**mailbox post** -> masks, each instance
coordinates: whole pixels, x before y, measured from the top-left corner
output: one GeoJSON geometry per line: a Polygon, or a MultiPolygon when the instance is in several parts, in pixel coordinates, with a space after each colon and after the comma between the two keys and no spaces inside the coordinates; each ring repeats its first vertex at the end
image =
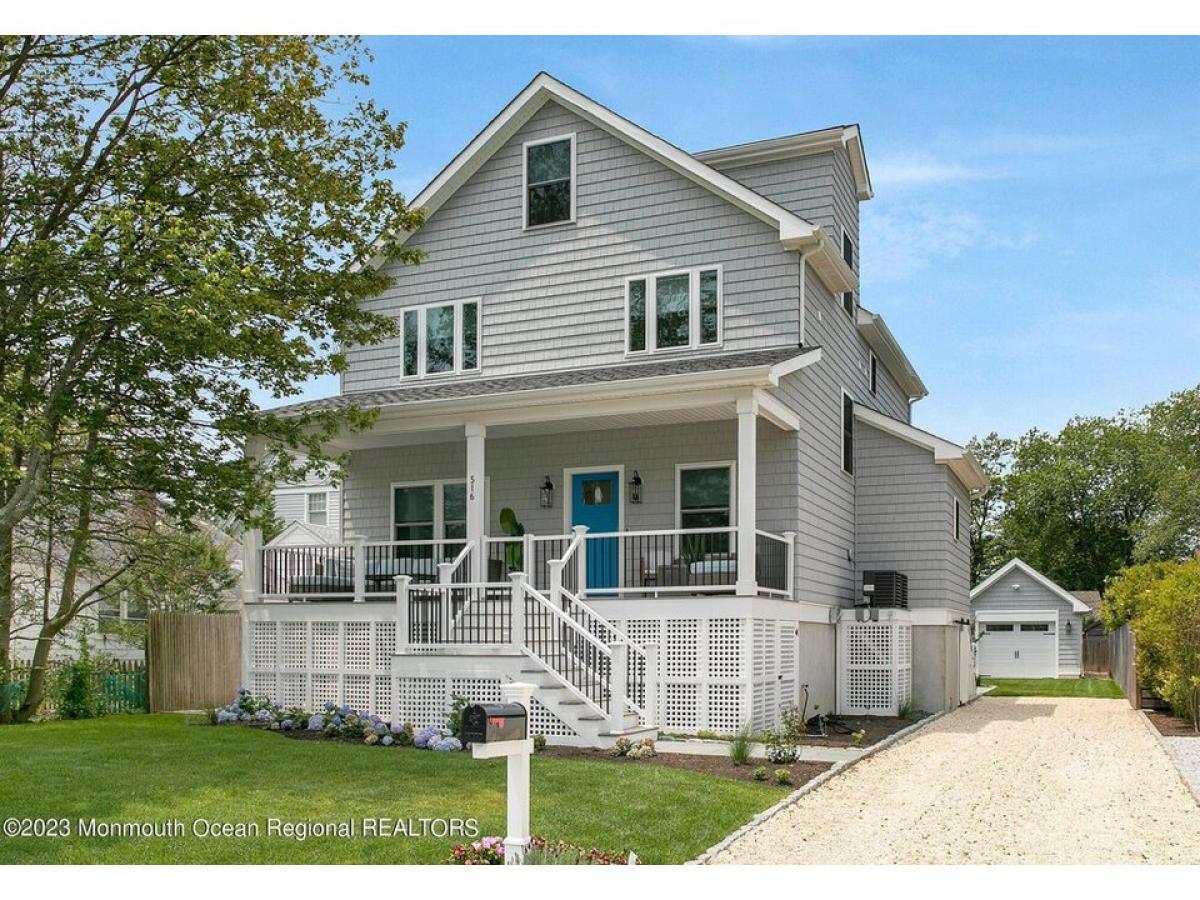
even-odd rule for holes
{"type": "Polygon", "coordinates": [[[464,709],[464,739],[471,743],[473,759],[507,758],[507,821],[504,842],[506,864],[520,864],[530,841],[530,760],[533,750],[533,741],[528,736],[528,719],[534,684],[515,682],[501,685],[502,704],[477,704],[464,709]]]}

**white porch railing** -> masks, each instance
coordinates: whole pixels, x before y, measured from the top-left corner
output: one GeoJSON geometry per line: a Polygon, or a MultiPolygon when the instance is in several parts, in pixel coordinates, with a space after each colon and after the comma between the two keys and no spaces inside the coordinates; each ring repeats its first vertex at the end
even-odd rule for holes
{"type": "MultiPolygon", "coordinates": [[[[530,585],[524,573],[513,573],[507,582],[414,584],[410,576],[396,577],[397,651],[403,653],[431,652],[451,647],[509,647],[541,663],[549,675],[574,692],[593,713],[607,717],[611,730],[624,730],[626,713],[631,711],[649,726],[655,723],[654,705],[658,694],[656,645],[639,646],[613,625],[573,595],[559,588],[557,601],[530,585]]],[[[560,572],[566,561],[554,560],[554,572],[560,572]]]]}
{"type": "MultiPolygon", "coordinates": [[[[414,584],[452,583],[505,584],[512,572],[528,572],[530,585],[540,593],[554,594],[554,562],[560,562],[558,587],[581,599],[589,598],[733,593],[738,587],[738,527],[631,531],[594,533],[581,526],[569,534],[481,538],[477,543],[459,540],[365,542],[264,548],[258,551],[256,579],[260,598],[363,600],[392,594],[395,576],[408,575],[414,584]]],[[[756,592],[764,596],[794,599],[794,533],[754,532],[756,592]]]]}

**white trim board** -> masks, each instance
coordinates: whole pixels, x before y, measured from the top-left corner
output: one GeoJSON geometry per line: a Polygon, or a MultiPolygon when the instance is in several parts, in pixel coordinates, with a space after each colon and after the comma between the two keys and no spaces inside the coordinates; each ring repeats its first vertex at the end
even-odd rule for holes
{"type": "MultiPolygon", "coordinates": [[[[858,277],[842,260],[840,251],[824,229],[798,216],[549,75],[542,71],[422,190],[409,206],[423,209],[432,216],[472,175],[522,127],[545,103],[552,101],[641,151],[648,156],[746,212],[778,229],[779,239],[786,250],[812,249],[813,269],[832,292],[858,289],[858,277]]],[[[380,241],[379,249],[367,264],[375,269],[387,262],[380,241]]],[[[403,244],[412,233],[395,234],[396,243],[403,244]]]]}
{"type": "Polygon", "coordinates": [[[569,535],[572,529],[573,503],[573,476],[581,474],[616,472],[618,477],[617,492],[619,531],[625,532],[625,465],[621,464],[578,467],[563,467],[560,488],[563,493],[563,519],[564,533],[569,535]]]}
{"type": "Polygon", "coordinates": [[[1015,557],[970,591],[970,596],[973,601],[1014,570],[1019,569],[1026,575],[1061,599],[1069,603],[1073,612],[1087,614],[1091,612],[1090,608],[1063,588],[1022,560],[1015,557]]]}

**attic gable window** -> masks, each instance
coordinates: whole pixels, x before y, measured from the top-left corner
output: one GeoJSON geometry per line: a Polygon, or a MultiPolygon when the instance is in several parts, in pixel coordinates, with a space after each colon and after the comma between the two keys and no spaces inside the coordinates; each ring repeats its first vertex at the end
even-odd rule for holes
{"type": "Polygon", "coordinates": [[[718,345],[722,339],[722,324],[721,317],[722,271],[720,265],[635,277],[626,280],[627,350],[630,354],[662,350],[697,348],[718,345]]]}
{"type": "Polygon", "coordinates": [[[575,201],[574,178],[575,165],[574,134],[524,143],[524,194],[525,228],[533,228],[575,221],[575,201]]]}

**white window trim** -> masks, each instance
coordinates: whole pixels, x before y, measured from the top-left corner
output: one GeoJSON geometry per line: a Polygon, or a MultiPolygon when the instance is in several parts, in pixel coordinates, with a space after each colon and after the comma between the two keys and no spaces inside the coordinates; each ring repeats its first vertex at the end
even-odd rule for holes
{"type": "Polygon", "coordinates": [[[726,467],[730,468],[730,527],[735,528],[738,522],[737,485],[737,471],[736,460],[718,460],[714,461],[679,463],[675,465],[674,496],[675,529],[682,529],[681,488],[681,473],[686,470],[726,467]]]}
{"type": "Polygon", "coordinates": [[[481,296],[450,301],[436,302],[404,307],[400,314],[400,371],[402,380],[410,380],[445,377],[463,374],[476,374],[482,371],[482,338],[483,302],[481,296]],[[448,307],[454,308],[453,342],[454,346],[454,364],[451,370],[435,372],[426,372],[427,326],[427,310],[448,307]],[[464,370],[463,364],[464,346],[463,342],[464,306],[472,303],[476,305],[476,367],[464,370]],[[411,311],[417,314],[417,372],[413,374],[404,374],[405,332],[405,318],[411,311]]]}
{"type": "Polygon", "coordinates": [[[524,231],[539,231],[545,229],[575,224],[577,204],[577,178],[576,133],[568,133],[522,143],[522,226],[524,231]],[[528,223],[528,149],[532,147],[557,142],[569,139],[570,145],[570,219],[530,226],[528,223]]]}
{"type": "Polygon", "coordinates": [[[307,524],[313,524],[319,527],[327,527],[329,524],[330,511],[329,504],[329,492],[325,490],[318,490],[304,492],[304,522],[307,524]],[[325,503],[325,522],[321,523],[314,523],[311,518],[312,512],[310,504],[311,498],[317,496],[323,496],[325,503]]]}
{"type": "MultiPolygon", "coordinates": [[[[395,493],[397,488],[406,488],[432,486],[434,490],[434,540],[445,540],[444,501],[444,490],[447,485],[466,485],[466,478],[450,479],[431,479],[391,483],[389,490],[389,534],[388,541],[396,541],[395,534],[395,493]]],[[[485,476],[484,489],[485,521],[490,521],[490,476],[485,476]]]]}
{"type": "Polygon", "coordinates": [[[699,349],[719,348],[723,345],[724,333],[724,285],[723,264],[717,264],[628,276],[624,282],[625,337],[626,356],[639,357],[656,353],[682,352],[699,349]],[[687,274],[689,277],[688,311],[689,315],[689,340],[686,345],[662,348],[657,348],[657,314],[656,283],[657,279],[687,274]],[[700,272],[717,271],[717,337],[714,342],[700,343],[700,272]],[[633,281],[645,281],[645,349],[634,350],[631,345],[631,321],[630,286],[633,281]]]}
{"type": "Polygon", "coordinates": [[[844,476],[854,479],[854,471],[847,471],[845,464],[845,447],[846,413],[846,399],[849,398],[852,404],[851,413],[852,444],[856,441],[857,435],[854,429],[853,405],[856,401],[854,395],[843,387],[840,399],[838,440],[840,465],[839,469],[844,476]]]}

